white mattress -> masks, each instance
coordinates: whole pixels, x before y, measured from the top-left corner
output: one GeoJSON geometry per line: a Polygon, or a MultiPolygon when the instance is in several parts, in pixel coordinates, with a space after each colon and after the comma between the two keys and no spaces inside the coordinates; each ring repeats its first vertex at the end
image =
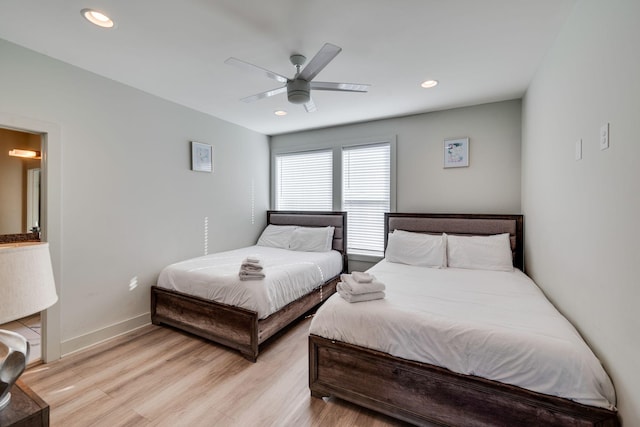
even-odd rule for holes
{"type": "Polygon", "coordinates": [[[302,252],[259,246],[252,246],[244,248],[212,254],[172,264],[163,269],[158,279],[157,286],[226,304],[240,307],[257,312],[260,319],[265,318],[289,303],[303,296],[330,279],[340,274],[342,270],[342,256],[338,251],[322,252],[302,252]],[[258,256],[264,266],[265,280],[240,281],[238,274],[242,260],[250,255],[258,256]]]}
{"type": "Polygon", "coordinates": [[[592,406],[615,409],[615,393],[612,383],[598,360],[575,329],[546,298],[533,281],[520,271],[506,272],[456,269],[452,268],[438,269],[397,264],[383,260],[368,271],[386,284],[386,299],[350,304],[336,293],[319,309],[310,326],[311,334],[385,352],[397,357],[437,365],[458,373],[478,376],[542,393],[561,397],[592,406]]]}

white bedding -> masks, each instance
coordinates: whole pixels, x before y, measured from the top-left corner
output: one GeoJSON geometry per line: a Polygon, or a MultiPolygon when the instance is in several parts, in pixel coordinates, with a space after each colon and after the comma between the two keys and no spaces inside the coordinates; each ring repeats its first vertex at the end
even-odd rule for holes
{"type": "Polygon", "coordinates": [[[550,303],[531,279],[517,269],[512,272],[430,268],[398,264],[383,260],[368,271],[386,284],[386,299],[349,304],[336,293],[319,309],[310,326],[311,334],[385,352],[401,358],[437,365],[458,373],[474,375],[546,394],[567,398],[586,405],[615,409],[615,393],[611,381],[598,360],[574,328],[550,303]]]}
{"type": "Polygon", "coordinates": [[[308,293],[330,279],[340,274],[342,270],[342,256],[338,251],[320,252],[303,252],[260,246],[252,246],[234,250],[217,253],[172,264],[163,269],[158,279],[157,286],[226,304],[240,307],[257,312],[260,319],[265,318],[289,303],[308,293]],[[257,256],[264,267],[265,280],[240,281],[238,274],[242,260],[250,255],[257,256]]]}

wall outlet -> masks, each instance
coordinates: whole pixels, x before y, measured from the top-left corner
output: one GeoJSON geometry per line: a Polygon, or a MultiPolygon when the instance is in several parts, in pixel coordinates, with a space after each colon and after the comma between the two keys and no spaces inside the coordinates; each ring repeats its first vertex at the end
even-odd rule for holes
{"type": "Polygon", "coordinates": [[[609,123],[605,123],[607,124],[602,125],[600,129],[600,150],[604,150],[609,148],[609,123]]]}
{"type": "Polygon", "coordinates": [[[582,139],[578,139],[580,140],[576,141],[575,148],[575,160],[577,161],[582,159],[582,139]]]}

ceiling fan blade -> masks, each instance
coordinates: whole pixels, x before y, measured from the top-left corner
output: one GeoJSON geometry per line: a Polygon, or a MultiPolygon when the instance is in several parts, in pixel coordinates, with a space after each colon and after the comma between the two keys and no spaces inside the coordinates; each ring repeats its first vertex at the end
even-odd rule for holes
{"type": "Polygon", "coordinates": [[[302,71],[298,77],[309,82],[332,60],[343,50],[339,47],[329,43],[326,43],[312,59],[302,71]]]}
{"type": "Polygon", "coordinates": [[[286,83],[288,81],[287,77],[281,75],[250,63],[243,61],[233,57],[231,57],[224,61],[227,64],[235,66],[246,70],[252,72],[256,72],[271,79],[275,80],[282,83],[286,83]]]}
{"type": "Polygon", "coordinates": [[[309,113],[314,112],[316,111],[316,107],[314,102],[313,99],[310,98],[308,102],[304,104],[305,110],[309,113]]]}
{"type": "Polygon", "coordinates": [[[309,87],[313,90],[337,91],[360,92],[368,92],[369,88],[372,85],[366,84],[346,83],[328,82],[311,82],[309,87]]]}
{"type": "Polygon", "coordinates": [[[287,87],[285,86],[282,87],[270,90],[250,96],[241,99],[241,101],[248,103],[273,96],[287,91],[287,87]]]}

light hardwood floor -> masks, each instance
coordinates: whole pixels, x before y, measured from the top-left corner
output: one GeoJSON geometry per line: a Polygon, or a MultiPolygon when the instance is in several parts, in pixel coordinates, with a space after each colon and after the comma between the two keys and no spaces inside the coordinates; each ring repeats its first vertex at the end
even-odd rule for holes
{"type": "Polygon", "coordinates": [[[308,386],[308,330],[310,319],[305,319],[262,347],[257,363],[248,362],[236,352],[187,334],[168,328],[149,325],[138,330],[49,364],[31,367],[20,378],[50,405],[51,426],[109,426],[398,426],[407,425],[390,418],[336,399],[319,399],[310,397],[308,386]]]}

